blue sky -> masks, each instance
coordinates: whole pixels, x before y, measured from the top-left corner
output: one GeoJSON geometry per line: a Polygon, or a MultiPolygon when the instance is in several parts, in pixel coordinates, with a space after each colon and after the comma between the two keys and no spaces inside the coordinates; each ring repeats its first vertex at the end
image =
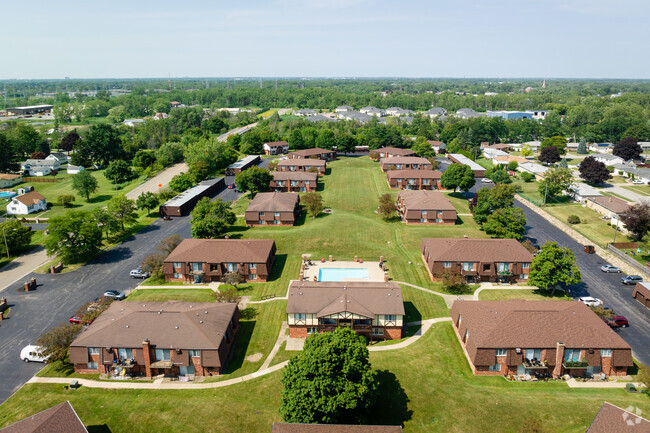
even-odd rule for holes
{"type": "Polygon", "coordinates": [[[105,1],[33,0],[5,2],[0,9],[0,25],[4,39],[0,44],[0,79],[25,78],[168,77],[230,77],[234,76],[271,77],[505,77],[650,78],[650,60],[647,29],[650,18],[650,0],[448,0],[412,1],[361,0],[177,1],[159,0],[105,1]]]}

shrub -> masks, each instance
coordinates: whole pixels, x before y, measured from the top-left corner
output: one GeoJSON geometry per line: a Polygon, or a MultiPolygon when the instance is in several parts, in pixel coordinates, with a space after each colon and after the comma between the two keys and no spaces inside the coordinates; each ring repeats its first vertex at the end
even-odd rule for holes
{"type": "Polygon", "coordinates": [[[534,175],[531,173],[527,172],[523,172],[521,175],[521,178],[526,182],[530,182],[534,179],[534,175]]]}
{"type": "Polygon", "coordinates": [[[577,224],[581,223],[581,222],[580,218],[576,215],[570,215],[569,217],[568,215],[567,222],[570,224],[577,224]]]}
{"type": "Polygon", "coordinates": [[[75,201],[75,196],[73,195],[65,194],[67,195],[62,195],[57,197],[57,201],[61,206],[66,207],[71,207],[73,202],[75,201]]]}
{"type": "Polygon", "coordinates": [[[442,281],[443,285],[447,292],[454,294],[460,294],[469,293],[470,289],[466,282],[464,277],[458,273],[454,272],[445,272],[442,277],[442,281]]]}

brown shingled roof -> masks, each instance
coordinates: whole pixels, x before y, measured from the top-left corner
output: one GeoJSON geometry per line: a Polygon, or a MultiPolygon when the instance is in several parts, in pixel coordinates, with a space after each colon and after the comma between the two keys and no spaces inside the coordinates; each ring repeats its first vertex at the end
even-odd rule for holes
{"type": "Polygon", "coordinates": [[[281,192],[266,192],[256,194],[255,198],[250,202],[246,212],[252,211],[257,212],[293,212],[299,200],[299,196],[297,193],[281,192]]]}
{"type": "Polygon", "coordinates": [[[240,263],[265,263],[271,252],[274,246],[274,240],[270,239],[184,239],[169,255],[165,260],[166,263],[177,262],[194,262],[217,263],[233,262],[240,263]]]}
{"type": "Polygon", "coordinates": [[[456,238],[422,238],[422,245],[425,246],[433,261],[494,262],[532,262],[533,255],[521,245],[517,240],[511,239],[478,239],[456,238]]]}
{"type": "Polygon", "coordinates": [[[442,175],[442,172],[435,170],[421,170],[410,169],[406,170],[388,170],[386,173],[387,179],[398,178],[412,178],[435,179],[440,179],[442,175]]]}
{"type": "Polygon", "coordinates": [[[285,159],[278,162],[277,166],[311,166],[326,167],[326,161],[318,159],[296,158],[298,159],[285,159]]]}
{"type": "Polygon", "coordinates": [[[271,172],[275,180],[285,180],[308,181],[318,181],[318,173],[306,172],[290,172],[292,171],[278,172],[271,172]]]}
{"type": "Polygon", "coordinates": [[[431,163],[428,159],[414,156],[405,156],[401,157],[389,157],[381,158],[380,161],[381,164],[426,164],[431,165],[431,163]]]}
{"type": "Polygon", "coordinates": [[[21,177],[21,175],[16,174],[0,173],[0,179],[9,180],[13,180],[21,177]]]}
{"type": "Polygon", "coordinates": [[[609,403],[605,402],[599,411],[592,423],[586,431],[586,433],[650,433],[650,421],[636,414],[620,408],[609,403]]]}
{"type": "Polygon", "coordinates": [[[433,190],[406,190],[398,192],[398,200],[402,199],[405,207],[409,210],[451,210],[455,211],[454,207],[446,196],[444,196],[441,192],[433,190]]]}
{"type": "Polygon", "coordinates": [[[287,313],[297,313],[316,314],[321,317],[345,311],[372,318],[378,314],[386,314],[405,315],[400,286],[395,283],[367,282],[319,282],[295,281],[290,284],[287,306],[287,313]]]}
{"type": "Polygon", "coordinates": [[[272,427],[271,433],[402,433],[402,426],[385,426],[363,425],[335,425],[313,424],[300,424],[278,423],[274,423],[272,427]]]}
{"type": "Polygon", "coordinates": [[[412,149],[408,149],[392,147],[383,147],[385,148],[381,148],[373,150],[370,152],[386,153],[396,155],[408,156],[409,155],[415,155],[415,153],[412,149]]]}
{"type": "Polygon", "coordinates": [[[290,151],[289,157],[293,156],[291,155],[296,155],[307,158],[307,157],[319,155],[326,153],[332,153],[335,151],[321,148],[309,148],[311,149],[306,149],[298,150],[291,152],[290,151]]]}
{"type": "Polygon", "coordinates": [[[274,141],[276,142],[271,142],[263,143],[266,145],[270,147],[282,147],[287,146],[289,145],[287,141],[274,141]]]}
{"type": "Polygon", "coordinates": [[[160,348],[209,349],[218,349],[237,307],[235,303],[182,302],[178,301],[154,302],[114,302],[83,332],[75,340],[70,346],[95,347],[117,347],[134,348],[141,347],[143,339],[149,339],[151,344],[160,348]]]}
{"type": "Polygon", "coordinates": [[[3,433],[88,433],[88,432],[69,402],[66,401],[15,423],[5,428],[0,430],[3,433]]]}
{"type": "Polygon", "coordinates": [[[623,200],[617,197],[613,196],[602,196],[598,197],[590,197],[588,200],[592,201],[604,207],[609,210],[618,214],[622,213],[627,210],[630,206],[630,204],[623,200]]]}
{"type": "Polygon", "coordinates": [[[45,200],[45,197],[41,194],[35,191],[31,191],[29,192],[15,197],[15,199],[28,206],[36,204],[41,200],[45,200]]]}

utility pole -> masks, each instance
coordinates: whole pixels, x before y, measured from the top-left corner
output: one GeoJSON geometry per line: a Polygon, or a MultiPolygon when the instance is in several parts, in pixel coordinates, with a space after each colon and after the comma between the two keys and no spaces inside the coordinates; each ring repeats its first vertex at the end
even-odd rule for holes
{"type": "Polygon", "coordinates": [[[545,193],[544,198],[544,205],[546,205],[547,194],[548,188],[548,183],[546,183],[545,193]]]}
{"type": "Polygon", "coordinates": [[[4,242],[5,244],[6,252],[8,259],[10,256],[7,241],[5,232],[5,228],[3,227],[2,231],[3,231],[4,242]]]}

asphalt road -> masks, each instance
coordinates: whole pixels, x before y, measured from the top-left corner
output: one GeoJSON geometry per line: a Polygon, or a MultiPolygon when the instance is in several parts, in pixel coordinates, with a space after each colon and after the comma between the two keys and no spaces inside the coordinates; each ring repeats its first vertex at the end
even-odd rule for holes
{"type": "Polygon", "coordinates": [[[527,219],[527,225],[526,236],[539,246],[548,241],[556,241],[560,246],[568,247],[574,252],[578,266],[581,272],[582,282],[569,287],[570,295],[575,299],[584,296],[590,296],[601,299],[605,305],[611,306],[616,314],[625,316],[631,325],[627,328],[620,328],[615,330],[632,348],[634,357],[645,364],[650,366],[650,312],[638,302],[632,298],[633,285],[627,286],[619,282],[625,274],[617,274],[605,273],[600,270],[601,266],[608,263],[596,254],[586,254],[582,245],[543,218],[517,201],[514,205],[523,209],[527,219]]]}

